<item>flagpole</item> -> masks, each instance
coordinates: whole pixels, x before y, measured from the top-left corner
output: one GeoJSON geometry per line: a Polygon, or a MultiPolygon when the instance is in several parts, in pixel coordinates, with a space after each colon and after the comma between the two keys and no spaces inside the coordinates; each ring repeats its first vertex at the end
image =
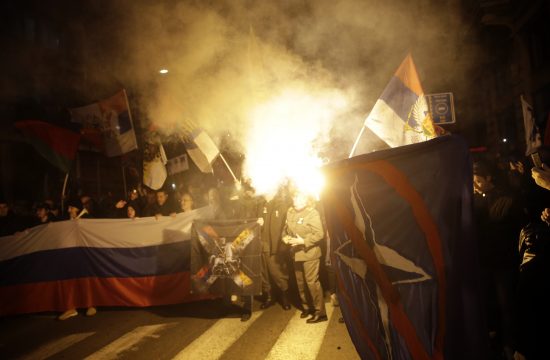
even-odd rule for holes
{"type": "Polygon", "coordinates": [[[219,155],[222,160],[231,174],[235,182],[235,183],[240,184],[240,182],[236,177],[229,165],[220,151],[219,155]]]}
{"type": "Polygon", "coordinates": [[[359,141],[365,129],[365,125],[363,124],[361,128],[361,130],[359,134],[356,139],[351,151],[348,158],[351,158],[353,155],[355,151],[359,141]]]}
{"type": "Polygon", "coordinates": [[[122,163],[122,158],[121,160],[121,166],[123,181],[124,189],[124,193],[125,199],[128,194],[127,189],[127,185],[125,172],[125,168],[123,164],[122,163]]]}
{"type": "Polygon", "coordinates": [[[65,176],[64,182],[62,190],[61,199],[61,210],[63,216],[64,214],[64,203],[66,188],[68,180],[69,174],[69,172],[67,172],[65,176]]]}

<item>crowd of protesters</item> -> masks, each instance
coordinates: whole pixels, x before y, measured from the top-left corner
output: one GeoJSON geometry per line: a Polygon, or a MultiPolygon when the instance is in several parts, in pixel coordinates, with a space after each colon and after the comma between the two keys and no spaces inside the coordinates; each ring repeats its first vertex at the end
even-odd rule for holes
{"type": "Polygon", "coordinates": [[[207,203],[207,192],[199,193],[195,190],[194,197],[186,190],[178,191],[162,189],[158,190],[152,190],[144,186],[140,186],[129,191],[127,195],[116,198],[112,196],[105,196],[98,200],[91,196],[86,194],[70,197],[64,200],[64,211],[62,211],[59,202],[49,199],[31,204],[24,201],[16,201],[14,206],[0,197],[0,236],[10,235],[44,223],[80,218],[131,218],[153,216],[168,216],[187,211],[203,206],[207,203]]]}
{"type": "MultiPolygon", "coordinates": [[[[320,281],[321,273],[324,269],[321,252],[321,244],[325,237],[325,231],[318,208],[318,203],[311,197],[292,189],[290,185],[282,186],[277,194],[269,201],[255,193],[255,189],[248,183],[243,183],[240,188],[221,184],[210,185],[206,182],[199,185],[195,183],[175,189],[170,187],[154,191],[142,185],[130,190],[125,197],[104,196],[97,200],[86,194],[66,199],[63,212],[55,202],[48,200],[35,204],[32,208],[12,207],[4,200],[0,199],[0,221],[1,235],[12,235],[34,226],[57,221],[84,218],[129,218],[175,216],[179,213],[186,212],[208,205],[212,210],[213,218],[218,220],[239,219],[257,219],[261,226],[262,254],[262,294],[260,298],[262,310],[271,306],[278,300],[284,310],[289,310],[293,302],[309,324],[327,320],[324,302],[324,294],[320,281]],[[286,220],[289,213],[290,223],[286,220]]],[[[243,298],[241,320],[246,321],[252,316],[252,298],[243,298]]],[[[59,316],[60,321],[78,315],[77,309],[69,309],[59,316]]],[[[86,310],[86,315],[93,316],[97,311],[93,306],[86,310]]],[[[333,288],[330,292],[333,304],[337,304],[333,288]]]]}
{"type": "MultiPolygon", "coordinates": [[[[488,330],[491,359],[545,359],[546,345],[544,341],[550,333],[548,326],[550,304],[546,295],[550,289],[547,276],[550,275],[550,268],[547,256],[550,239],[550,171],[546,166],[534,167],[527,158],[516,156],[490,158],[486,156],[476,156],[473,169],[474,201],[474,218],[480,263],[480,280],[488,330]],[[542,179],[546,177],[549,181],[546,185],[542,179]]],[[[545,149],[540,149],[540,155],[545,163],[550,163],[550,153],[545,149]]]]}
{"type": "MultiPolygon", "coordinates": [[[[550,313],[548,297],[550,268],[547,256],[550,239],[550,170],[547,166],[533,167],[525,157],[491,157],[475,154],[473,172],[474,219],[480,263],[480,279],[488,328],[488,340],[492,359],[535,359],[544,358],[550,313]]],[[[0,198],[0,235],[9,235],[33,226],[48,222],[82,217],[103,218],[130,218],[171,216],[209,205],[216,219],[246,219],[257,218],[262,228],[262,289],[261,308],[272,306],[278,300],[284,310],[289,310],[293,301],[309,324],[327,320],[325,304],[320,278],[324,265],[321,245],[326,238],[321,213],[315,201],[288,187],[284,187],[269,201],[255,194],[253,187],[245,183],[239,191],[233,186],[204,186],[193,184],[176,190],[170,189],[151,190],[143,186],[131,190],[124,198],[104,197],[98,201],[86,194],[67,200],[64,214],[55,202],[48,200],[35,204],[32,211],[18,204],[13,207],[0,198]],[[296,290],[293,298],[289,293],[292,287],[296,290]]],[[[251,317],[251,302],[245,299],[241,320],[246,321],[251,317]]],[[[540,152],[543,162],[550,163],[550,151],[541,148],[540,152]]],[[[66,318],[77,314],[73,308],[61,316],[66,318]]],[[[88,315],[95,315],[95,309],[91,308],[88,315]]]]}

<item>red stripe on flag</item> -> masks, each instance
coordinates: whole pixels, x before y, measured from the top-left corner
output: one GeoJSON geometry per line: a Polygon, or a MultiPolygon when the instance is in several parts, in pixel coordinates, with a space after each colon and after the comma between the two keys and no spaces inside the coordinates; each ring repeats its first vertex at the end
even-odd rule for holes
{"type": "Polygon", "coordinates": [[[0,315],[5,315],[51,311],[57,311],[61,312],[73,308],[86,308],[92,306],[118,306],[141,307],[172,304],[215,298],[211,295],[195,295],[190,293],[191,285],[189,272],[181,272],[173,274],[141,277],[107,278],[98,278],[94,277],[73,279],[6,286],[0,287],[0,315]]]}
{"type": "Polygon", "coordinates": [[[28,136],[40,140],[60,155],[70,160],[74,160],[80,139],[80,134],[71,131],[42,121],[34,120],[17,121],[14,125],[28,136]]]}
{"type": "MultiPolygon", "coordinates": [[[[389,162],[380,160],[366,164],[352,164],[338,170],[331,176],[338,177],[339,173],[352,171],[360,169],[370,171],[382,177],[388,184],[394,188],[399,195],[409,203],[416,221],[425,235],[430,252],[435,265],[438,284],[438,325],[433,356],[434,359],[442,359],[445,333],[446,295],[446,280],[442,244],[437,227],[425,203],[414,187],[409,182],[406,176],[389,162]]],[[[404,310],[399,293],[391,283],[372,250],[362,239],[362,235],[353,222],[353,217],[343,205],[340,200],[332,198],[331,201],[338,213],[341,221],[350,235],[352,243],[369,267],[376,280],[389,307],[395,327],[405,340],[414,359],[428,359],[429,357],[421,343],[411,322],[404,310]]]]}

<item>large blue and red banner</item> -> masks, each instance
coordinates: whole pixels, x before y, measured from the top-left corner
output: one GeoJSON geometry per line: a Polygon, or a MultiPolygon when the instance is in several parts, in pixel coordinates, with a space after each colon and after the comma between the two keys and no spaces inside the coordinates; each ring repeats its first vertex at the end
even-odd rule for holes
{"type": "Polygon", "coordinates": [[[330,239],[331,258],[336,271],[341,309],[355,346],[362,359],[484,359],[486,331],[480,296],[477,250],[472,227],[472,167],[467,146],[458,136],[444,136],[429,141],[351,158],[325,167],[327,188],[322,197],[330,239]]]}

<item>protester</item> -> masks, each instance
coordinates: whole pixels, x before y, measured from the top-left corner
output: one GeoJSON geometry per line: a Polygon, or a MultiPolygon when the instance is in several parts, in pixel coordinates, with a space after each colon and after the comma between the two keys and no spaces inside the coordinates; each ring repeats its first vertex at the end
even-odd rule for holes
{"type": "Polygon", "coordinates": [[[87,217],[90,218],[99,218],[103,217],[103,215],[99,210],[95,200],[89,195],[82,195],[80,198],[81,203],[83,208],[80,210],[86,210],[87,217]]]}
{"type": "Polygon", "coordinates": [[[318,211],[314,208],[312,199],[302,192],[298,191],[293,197],[293,206],[287,212],[286,225],[283,231],[283,242],[292,246],[291,250],[294,260],[294,265],[297,284],[301,301],[301,318],[309,317],[306,322],[309,323],[316,323],[328,320],[326,313],[323,292],[319,279],[319,275],[321,252],[320,241],[324,238],[324,233],[320,216],[318,211]],[[309,302],[306,293],[306,285],[312,300],[312,303],[309,302]]]}
{"type": "Polygon", "coordinates": [[[49,205],[50,209],[50,217],[51,221],[59,221],[61,218],[61,212],[60,208],[57,203],[53,200],[52,199],[48,199],[44,201],[44,202],[49,205]]]}
{"type": "Polygon", "coordinates": [[[16,232],[16,224],[15,217],[7,201],[3,199],[0,199],[0,236],[4,236],[11,235],[16,232]]]}
{"type": "Polygon", "coordinates": [[[286,221],[286,217],[288,210],[291,206],[292,202],[286,186],[282,186],[272,200],[270,200],[262,210],[262,216],[264,221],[261,234],[262,248],[262,285],[263,301],[260,307],[263,309],[267,308],[274,304],[275,295],[271,283],[272,280],[280,292],[281,307],[285,310],[290,310],[290,304],[288,291],[289,285],[289,278],[288,265],[290,258],[289,246],[283,243],[281,237],[286,221]]]}
{"type": "MultiPolygon", "coordinates": [[[[545,359],[548,353],[546,342],[550,333],[548,326],[550,319],[550,307],[549,303],[550,283],[547,278],[550,273],[550,261],[549,257],[550,245],[550,208],[546,208],[541,212],[539,220],[533,220],[521,230],[519,241],[519,252],[521,259],[518,287],[518,324],[519,332],[517,348],[514,358],[518,360],[545,359]]],[[[550,169],[543,163],[541,167],[532,167],[531,176],[540,187],[550,191],[550,169]]]]}
{"type": "Polygon", "coordinates": [[[125,199],[118,200],[114,206],[115,208],[111,207],[110,218],[124,218],[128,217],[128,208],[131,203],[131,206],[136,213],[141,213],[141,204],[139,194],[137,189],[133,189],[128,192],[127,198],[125,199]]]}
{"type": "Polygon", "coordinates": [[[167,190],[159,189],[156,193],[156,198],[155,217],[166,216],[175,216],[177,212],[177,208],[174,202],[169,194],[167,190]]]}
{"type": "Polygon", "coordinates": [[[143,186],[142,190],[144,194],[141,198],[144,200],[142,202],[141,200],[142,207],[141,205],[141,210],[142,216],[146,217],[151,216],[155,216],[157,209],[157,203],[156,192],[143,186]]]}
{"type": "Polygon", "coordinates": [[[53,217],[50,211],[50,207],[49,204],[45,203],[39,203],[36,207],[36,216],[39,224],[47,223],[53,221],[53,217]]]}
{"type": "MultiPolygon", "coordinates": [[[[78,200],[70,200],[68,203],[68,211],[70,220],[77,220],[88,215],[87,213],[87,209],[84,208],[78,200]]],[[[79,315],[75,307],[67,310],[58,317],[59,320],[65,320],[72,317],[79,315]]],[[[94,316],[97,312],[95,307],[92,306],[87,308],[86,315],[89,316],[94,316]]]]}
{"type": "Polygon", "coordinates": [[[504,179],[500,177],[498,172],[488,161],[478,161],[474,166],[474,218],[476,222],[477,236],[480,252],[480,262],[483,288],[485,289],[485,308],[488,315],[489,339],[496,353],[505,353],[508,358],[512,357],[517,335],[515,289],[518,277],[517,235],[525,221],[525,216],[522,212],[523,208],[515,193],[509,190],[504,179]]]}
{"type": "Polygon", "coordinates": [[[90,216],[87,209],[86,210],[80,201],[81,200],[79,200],[73,199],[69,200],[67,204],[68,212],[68,218],[70,219],[89,218],[90,216]]]}
{"type": "Polygon", "coordinates": [[[132,202],[126,205],[126,213],[128,218],[132,219],[139,218],[139,208],[136,204],[136,202],[132,202]]]}
{"type": "Polygon", "coordinates": [[[189,212],[193,210],[194,208],[194,201],[193,197],[188,193],[186,192],[181,195],[180,200],[180,208],[181,212],[189,212]]]}

